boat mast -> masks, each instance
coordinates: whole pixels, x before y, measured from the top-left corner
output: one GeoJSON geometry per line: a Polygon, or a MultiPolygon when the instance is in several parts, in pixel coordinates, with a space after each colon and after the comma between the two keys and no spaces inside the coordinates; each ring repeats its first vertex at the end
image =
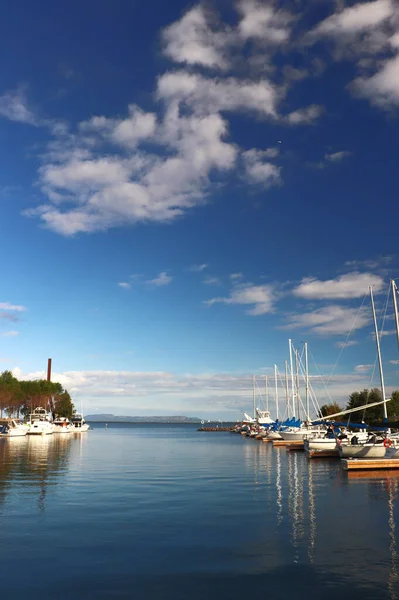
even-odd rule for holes
{"type": "Polygon", "coordinates": [[[286,392],[287,412],[287,419],[289,416],[290,401],[289,392],[288,373],[288,363],[285,359],[285,382],[286,392]]]}
{"type": "Polygon", "coordinates": [[[300,419],[300,402],[299,383],[299,378],[298,359],[298,351],[299,350],[295,349],[295,360],[296,380],[296,391],[297,399],[298,415],[298,419],[300,419]]]}
{"type": "Polygon", "coordinates": [[[304,344],[305,358],[305,367],[306,389],[306,417],[307,421],[310,421],[309,410],[309,383],[308,362],[308,347],[307,343],[304,344]]]}
{"type": "Polygon", "coordinates": [[[381,355],[379,335],[376,317],[374,302],[372,289],[371,285],[369,288],[373,315],[377,348],[379,366],[381,387],[382,397],[383,402],[384,400],[383,409],[383,413],[385,422],[387,419],[387,409],[385,401],[385,389],[383,371],[381,355]]]}
{"type": "Polygon", "coordinates": [[[398,289],[394,280],[391,280],[392,294],[393,298],[394,314],[396,326],[397,338],[398,346],[399,348],[399,321],[398,310],[396,294],[398,293],[398,289]]]}
{"type": "Polygon", "coordinates": [[[295,412],[295,390],[294,377],[293,368],[292,347],[292,342],[290,338],[289,341],[289,345],[290,365],[291,385],[292,397],[292,415],[294,419],[296,417],[295,412]]]}
{"type": "Polygon", "coordinates": [[[256,414],[255,397],[255,375],[253,375],[252,379],[252,383],[253,401],[253,417],[254,419],[256,418],[256,414]]]}
{"type": "Polygon", "coordinates": [[[275,363],[274,367],[275,385],[275,393],[276,411],[276,420],[278,420],[279,416],[278,407],[279,409],[278,402],[278,391],[277,372],[277,366],[275,363]]]}
{"type": "Polygon", "coordinates": [[[269,411],[269,395],[268,382],[268,378],[269,377],[265,376],[265,389],[266,407],[266,411],[269,411]]]}

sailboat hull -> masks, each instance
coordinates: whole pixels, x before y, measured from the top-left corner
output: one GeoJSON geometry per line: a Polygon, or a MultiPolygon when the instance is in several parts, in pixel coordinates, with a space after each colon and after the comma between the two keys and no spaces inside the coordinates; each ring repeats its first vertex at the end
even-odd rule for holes
{"type": "Polygon", "coordinates": [[[384,445],[365,444],[363,445],[344,445],[338,446],[339,456],[342,458],[368,458],[373,459],[384,458],[386,454],[386,449],[384,445]]]}

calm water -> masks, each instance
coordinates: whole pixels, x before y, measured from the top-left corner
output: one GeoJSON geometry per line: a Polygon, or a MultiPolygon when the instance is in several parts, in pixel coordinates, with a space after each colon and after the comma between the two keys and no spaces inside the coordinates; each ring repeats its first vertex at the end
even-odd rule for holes
{"type": "Polygon", "coordinates": [[[399,516],[399,475],[357,476],[341,472],[338,462],[322,460],[308,461],[302,453],[292,453],[228,433],[197,433],[194,426],[108,426],[108,431],[99,425],[86,434],[9,440],[0,440],[1,598],[34,598],[78,599],[101,598],[232,600],[249,596],[274,599],[309,597],[328,599],[399,599],[397,539],[399,516]]]}

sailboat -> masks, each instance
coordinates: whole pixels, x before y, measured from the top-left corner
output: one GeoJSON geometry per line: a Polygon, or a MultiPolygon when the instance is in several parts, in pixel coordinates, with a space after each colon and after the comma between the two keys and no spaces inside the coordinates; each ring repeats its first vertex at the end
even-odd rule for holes
{"type": "MultiPolygon", "coordinates": [[[[380,437],[378,440],[376,439],[371,442],[366,441],[364,444],[354,443],[353,437],[350,444],[337,443],[339,455],[342,458],[384,458],[386,454],[387,449],[384,443],[384,438],[380,437]]],[[[387,422],[387,408],[386,403],[391,399],[386,399],[384,378],[380,345],[380,340],[376,316],[372,287],[369,287],[371,304],[373,316],[378,358],[380,378],[384,421],[387,422]]]]}

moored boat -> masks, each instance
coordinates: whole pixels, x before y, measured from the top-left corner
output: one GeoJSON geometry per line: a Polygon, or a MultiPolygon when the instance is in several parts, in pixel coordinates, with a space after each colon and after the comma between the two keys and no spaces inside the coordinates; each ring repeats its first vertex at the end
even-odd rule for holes
{"type": "Polygon", "coordinates": [[[2,419],[0,421],[0,437],[9,438],[17,437],[21,437],[26,435],[28,431],[28,426],[18,419],[8,418],[2,419]]]}
{"type": "Polygon", "coordinates": [[[30,415],[29,424],[28,435],[44,435],[53,434],[53,425],[47,412],[44,408],[38,406],[30,415]]]}
{"type": "Polygon", "coordinates": [[[88,431],[90,427],[88,423],[86,423],[82,413],[75,413],[71,418],[71,423],[72,427],[71,430],[73,433],[81,433],[86,432],[88,431]]]}

